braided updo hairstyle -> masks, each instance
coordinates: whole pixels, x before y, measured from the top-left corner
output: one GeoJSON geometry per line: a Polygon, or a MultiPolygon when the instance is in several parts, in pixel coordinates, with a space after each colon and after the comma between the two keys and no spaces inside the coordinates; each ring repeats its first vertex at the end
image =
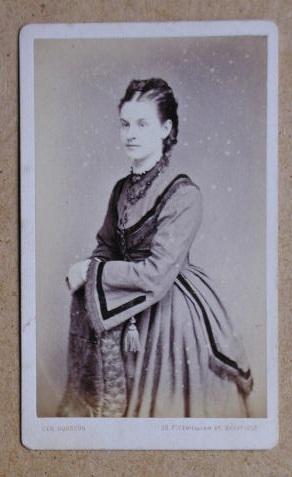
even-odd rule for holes
{"type": "Polygon", "coordinates": [[[170,155],[171,148],[177,143],[178,129],[178,116],[177,112],[178,104],[170,87],[167,82],[159,78],[150,78],[152,79],[136,80],[132,80],[127,87],[124,97],[120,100],[119,107],[119,113],[124,103],[130,101],[135,97],[137,101],[148,100],[156,102],[158,114],[161,122],[162,123],[169,119],[172,121],[172,128],[168,137],[163,140],[163,155],[170,155]]]}

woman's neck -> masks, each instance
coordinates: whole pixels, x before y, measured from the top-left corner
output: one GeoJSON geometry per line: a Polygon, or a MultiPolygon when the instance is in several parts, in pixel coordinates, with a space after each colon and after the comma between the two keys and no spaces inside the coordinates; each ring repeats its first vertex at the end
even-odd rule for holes
{"type": "Polygon", "coordinates": [[[140,159],[134,159],[133,164],[133,168],[132,166],[133,173],[137,174],[141,174],[153,168],[157,162],[161,159],[162,155],[162,151],[160,151],[156,153],[151,155],[146,158],[140,159]]]}

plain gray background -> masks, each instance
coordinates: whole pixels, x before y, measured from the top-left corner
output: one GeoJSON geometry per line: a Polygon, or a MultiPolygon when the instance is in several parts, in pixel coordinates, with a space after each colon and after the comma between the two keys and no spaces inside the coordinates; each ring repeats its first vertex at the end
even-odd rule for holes
{"type": "Polygon", "coordinates": [[[117,105],[129,81],[134,78],[163,77],[172,87],[179,103],[180,132],[173,156],[179,172],[187,172],[201,188],[204,199],[204,214],[203,223],[192,248],[192,261],[203,268],[212,279],[226,307],[243,336],[255,379],[255,387],[251,401],[254,417],[260,417],[266,414],[265,323],[265,251],[266,95],[266,43],[264,38],[255,37],[247,38],[231,38],[103,40],[37,40],[35,47],[36,166],[37,298],[37,350],[38,416],[53,416],[65,386],[70,297],[64,279],[71,264],[88,256],[95,245],[95,236],[102,222],[110,192],[117,179],[128,173],[130,165],[120,145],[117,105]]]}

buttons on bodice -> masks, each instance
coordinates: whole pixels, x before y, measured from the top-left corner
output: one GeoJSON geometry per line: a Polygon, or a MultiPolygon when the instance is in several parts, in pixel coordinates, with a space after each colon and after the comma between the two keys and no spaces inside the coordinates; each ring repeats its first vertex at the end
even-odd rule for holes
{"type": "MultiPolygon", "coordinates": [[[[142,232],[139,231],[132,243],[132,247],[128,243],[132,241],[126,229],[129,219],[129,211],[131,207],[144,197],[154,181],[165,169],[168,165],[169,159],[167,155],[163,155],[153,168],[146,172],[141,174],[131,174],[126,181],[125,186],[122,205],[119,211],[119,215],[117,223],[117,228],[119,239],[120,248],[124,259],[126,260],[130,260],[130,256],[129,249],[131,249],[133,254],[137,253],[134,249],[139,243],[143,243],[145,238],[145,232],[144,227],[142,232]]],[[[142,249],[145,255],[145,243],[142,249]]]]}
{"type": "Polygon", "coordinates": [[[120,247],[123,258],[125,260],[129,259],[127,248],[127,241],[125,235],[125,229],[123,228],[119,228],[118,226],[117,231],[117,235],[118,233],[120,247]]]}

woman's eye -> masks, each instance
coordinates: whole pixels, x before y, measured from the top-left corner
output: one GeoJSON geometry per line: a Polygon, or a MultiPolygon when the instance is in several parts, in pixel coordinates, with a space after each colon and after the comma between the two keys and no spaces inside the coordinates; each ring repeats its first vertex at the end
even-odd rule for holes
{"type": "Polygon", "coordinates": [[[127,123],[122,122],[121,124],[121,128],[125,129],[125,128],[129,127],[129,124],[127,123]]]}
{"type": "Polygon", "coordinates": [[[142,121],[140,122],[138,123],[140,124],[138,124],[140,128],[143,128],[147,125],[146,122],[142,121]]]}

